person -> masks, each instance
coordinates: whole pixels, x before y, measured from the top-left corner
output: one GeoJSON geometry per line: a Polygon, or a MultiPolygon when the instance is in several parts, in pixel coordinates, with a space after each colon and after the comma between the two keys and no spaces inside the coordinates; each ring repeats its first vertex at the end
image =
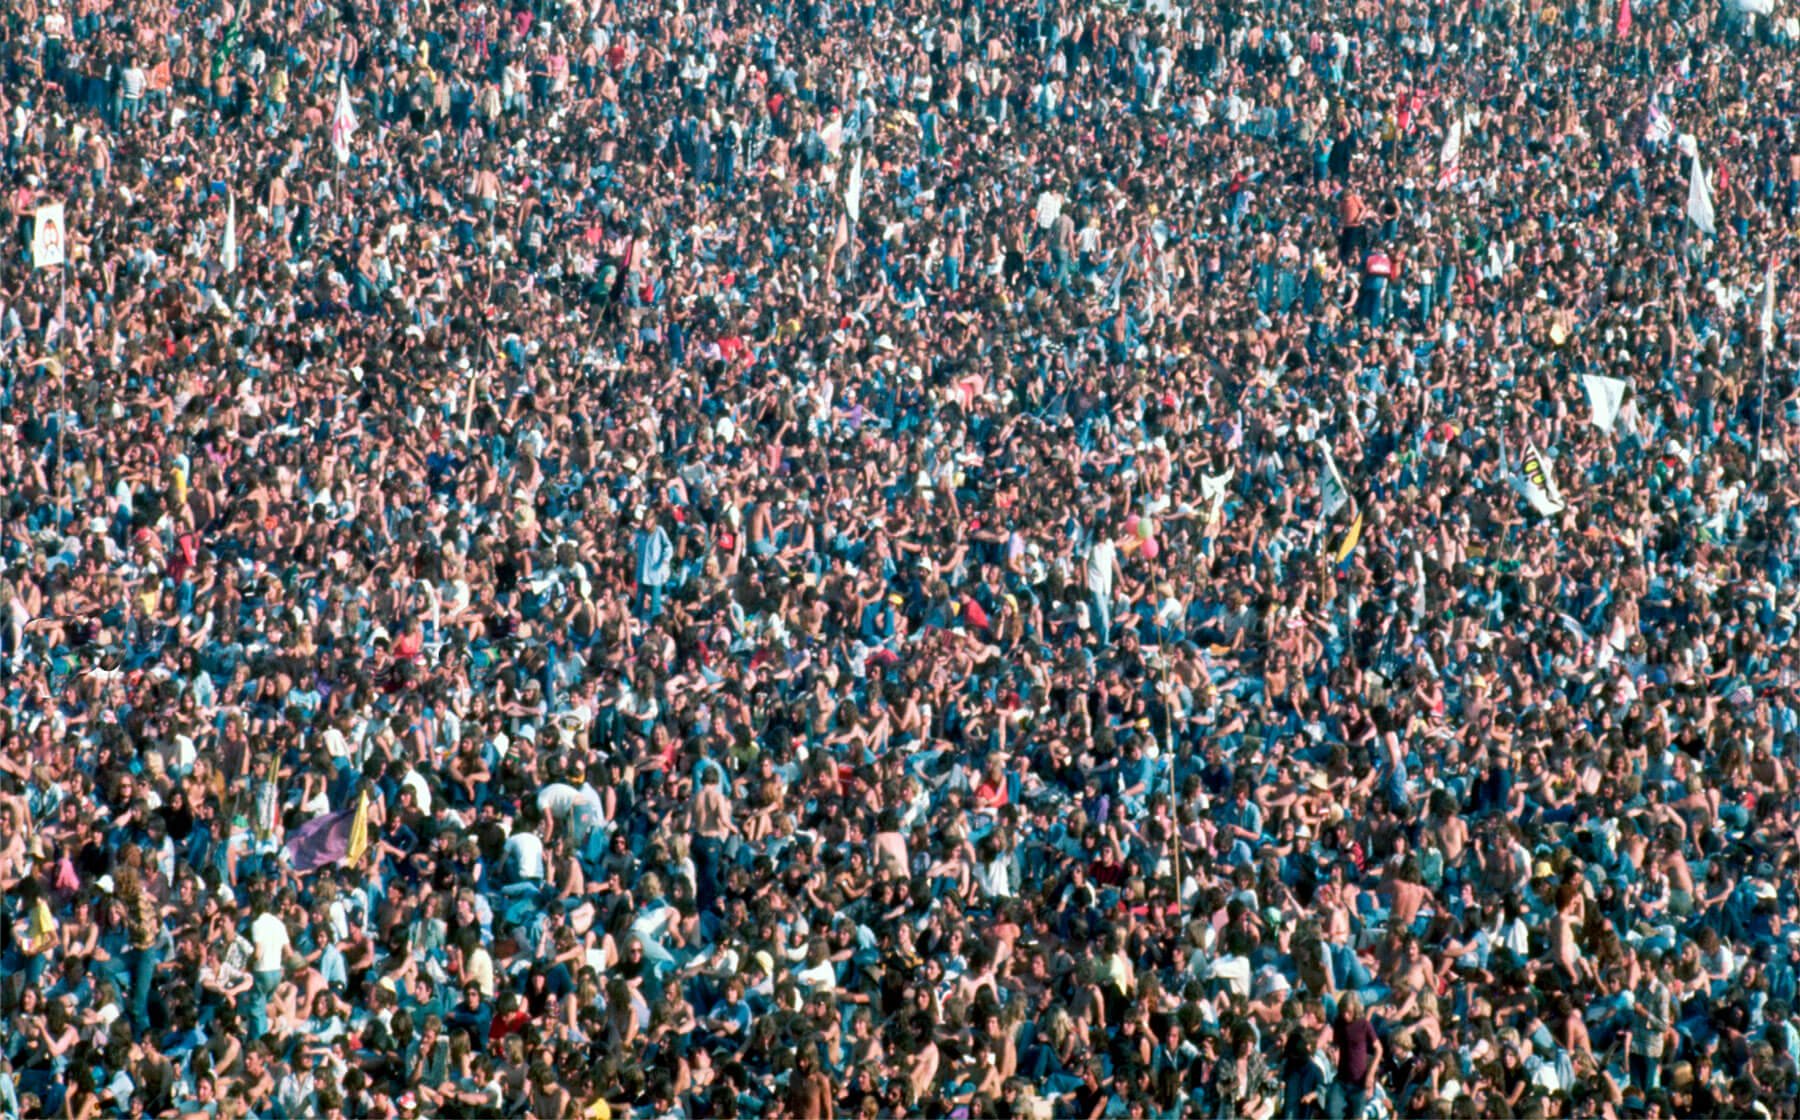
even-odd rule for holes
{"type": "Polygon", "coordinates": [[[1340,1000],[1336,1019],[1332,1025],[1332,1036],[1337,1052],[1336,1080],[1334,1084],[1335,1101],[1331,1109],[1332,1116],[1361,1117],[1369,1105],[1384,1052],[1382,1043],[1366,1014],[1358,993],[1348,992],[1340,1000]]]}
{"type": "Polygon", "coordinates": [[[635,538],[637,597],[634,608],[641,618],[652,622],[661,615],[664,589],[671,577],[674,548],[670,537],[662,522],[662,510],[660,504],[649,513],[643,526],[638,529],[635,538]]]}
{"type": "Polygon", "coordinates": [[[289,955],[293,950],[287,923],[272,907],[273,899],[265,895],[256,917],[250,922],[249,935],[253,951],[251,966],[253,986],[250,1002],[249,1027],[253,1038],[261,1038],[268,1030],[267,1008],[270,1000],[283,980],[289,955]]]}

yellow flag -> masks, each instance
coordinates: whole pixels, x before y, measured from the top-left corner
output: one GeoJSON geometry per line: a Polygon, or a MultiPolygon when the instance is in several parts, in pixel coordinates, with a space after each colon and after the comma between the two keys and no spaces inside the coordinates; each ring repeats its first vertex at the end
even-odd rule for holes
{"type": "Polygon", "coordinates": [[[1359,510],[1354,519],[1344,538],[1335,551],[1334,558],[1334,564],[1342,564],[1351,554],[1359,542],[1363,527],[1363,513],[1359,510]]]}
{"type": "Polygon", "coordinates": [[[368,848],[368,795],[365,789],[360,795],[352,822],[347,853],[345,858],[346,866],[354,867],[360,864],[368,848]]]}
{"type": "Polygon", "coordinates": [[[57,926],[46,900],[40,897],[36,902],[28,924],[27,939],[28,951],[35,954],[47,952],[54,943],[57,926]]]}

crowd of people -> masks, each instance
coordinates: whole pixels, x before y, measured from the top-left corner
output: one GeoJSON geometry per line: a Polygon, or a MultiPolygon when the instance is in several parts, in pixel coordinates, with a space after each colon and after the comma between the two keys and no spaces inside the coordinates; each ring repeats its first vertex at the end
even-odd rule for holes
{"type": "Polygon", "coordinates": [[[1766,0],[1146,0],[14,0],[0,7],[0,169],[14,223],[0,276],[0,1111],[23,1117],[1152,1117],[1795,1116],[1800,989],[1800,587],[1800,324],[1797,22],[1766,0]]]}

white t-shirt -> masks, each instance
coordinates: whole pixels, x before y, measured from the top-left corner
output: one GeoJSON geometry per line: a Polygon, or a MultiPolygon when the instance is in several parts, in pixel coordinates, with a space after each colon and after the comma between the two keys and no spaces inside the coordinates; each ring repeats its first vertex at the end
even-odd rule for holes
{"type": "Polygon", "coordinates": [[[291,944],[285,923],[274,914],[266,912],[257,917],[252,923],[251,936],[255,951],[253,969],[259,972],[278,971],[282,969],[284,954],[291,944]]]}
{"type": "Polygon", "coordinates": [[[544,848],[541,840],[534,833],[526,831],[514,834],[505,844],[505,852],[512,860],[517,875],[523,880],[542,880],[545,876],[544,848]]]}
{"type": "Polygon", "coordinates": [[[1111,540],[1103,538],[1094,545],[1089,552],[1087,562],[1087,586],[1089,591],[1097,595],[1108,596],[1112,593],[1117,550],[1111,540]]]}

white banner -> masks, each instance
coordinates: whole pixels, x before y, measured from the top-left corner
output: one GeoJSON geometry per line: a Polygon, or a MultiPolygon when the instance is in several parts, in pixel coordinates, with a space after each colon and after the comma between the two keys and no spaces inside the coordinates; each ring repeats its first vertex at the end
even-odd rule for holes
{"type": "Polygon", "coordinates": [[[1701,232],[1711,236],[1716,232],[1715,215],[1709,178],[1706,174],[1696,152],[1690,162],[1690,178],[1687,208],[1687,216],[1701,232]]]}
{"type": "Polygon", "coordinates": [[[1330,518],[1350,503],[1351,497],[1337,469],[1329,444],[1322,440],[1318,442],[1325,459],[1325,465],[1319,483],[1321,495],[1323,517],[1330,518]]]}
{"type": "Polygon", "coordinates": [[[66,231],[63,203],[52,203],[38,207],[34,213],[33,230],[31,245],[33,266],[37,268],[55,267],[64,264],[66,259],[66,231]]]}
{"type": "Polygon", "coordinates": [[[1460,112],[1454,112],[1439,154],[1439,187],[1447,186],[1454,176],[1459,159],[1463,135],[1463,119],[1460,112]]]}
{"type": "Polygon", "coordinates": [[[1235,468],[1229,468],[1221,475],[1202,475],[1200,489],[1201,497],[1209,504],[1205,523],[1209,528],[1217,524],[1222,512],[1222,507],[1228,492],[1228,487],[1235,475],[1235,468]]]}
{"type": "Polygon", "coordinates": [[[339,164],[347,163],[350,156],[350,141],[357,129],[358,123],[344,79],[340,78],[338,95],[330,123],[330,141],[339,164]]]}
{"type": "Polygon", "coordinates": [[[859,222],[863,187],[863,154],[861,148],[857,147],[852,154],[845,194],[845,207],[850,221],[853,225],[859,222]]]}
{"type": "Polygon", "coordinates": [[[1557,488],[1552,472],[1552,464],[1528,438],[1518,474],[1513,476],[1511,481],[1516,491],[1529,502],[1540,515],[1550,515],[1562,512],[1566,505],[1557,488]]]}
{"type": "Polygon", "coordinates": [[[1591,422],[1601,430],[1609,433],[1613,431],[1614,425],[1621,408],[1628,383],[1621,379],[1597,375],[1583,375],[1581,379],[1592,409],[1591,422]]]}
{"type": "Polygon", "coordinates": [[[236,270],[238,263],[238,249],[235,228],[235,201],[234,194],[228,194],[228,210],[220,256],[221,267],[224,274],[229,275],[236,270]]]}
{"type": "Polygon", "coordinates": [[[1765,353],[1771,348],[1775,327],[1775,297],[1776,293],[1775,270],[1775,263],[1772,257],[1766,262],[1759,320],[1762,349],[1765,353]]]}

